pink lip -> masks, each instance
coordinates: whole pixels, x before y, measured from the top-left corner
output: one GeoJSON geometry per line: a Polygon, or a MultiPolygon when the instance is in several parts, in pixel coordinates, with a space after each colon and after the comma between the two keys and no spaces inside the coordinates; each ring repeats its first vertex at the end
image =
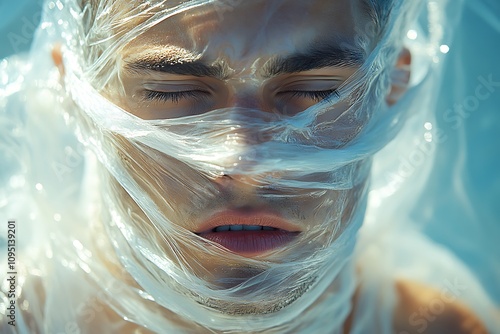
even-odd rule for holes
{"type": "Polygon", "coordinates": [[[254,256],[283,246],[294,239],[300,233],[299,229],[282,218],[274,214],[266,212],[241,212],[233,210],[227,210],[215,214],[201,224],[199,228],[194,232],[198,234],[202,237],[217,243],[231,251],[247,257],[254,256]],[[228,225],[257,225],[275,228],[277,230],[256,230],[226,231],[214,232],[215,228],[228,225]]]}

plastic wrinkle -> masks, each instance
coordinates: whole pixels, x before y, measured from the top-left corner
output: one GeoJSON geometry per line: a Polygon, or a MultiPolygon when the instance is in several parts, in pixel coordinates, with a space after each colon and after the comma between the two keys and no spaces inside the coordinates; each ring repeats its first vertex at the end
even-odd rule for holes
{"type": "MultiPolygon", "coordinates": [[[[361,28],[367,17],[353,1],[335,2],[342,10],[342,18],[356,26],[351,34],[341,31],[340,17],[324,20],[330,7],[319,1],[224,2],[216,1],[97,1],[100,6],[80,8],[81,0],[45,1],[43,16],[30,53],[22,59],[14,56],[0,62],[0,150],[2,158],[0,209],[20,222],[22,237],[22,289],[17,300],[25,308],[17,313],[18,333],[56,333],[74,330],[97,333],[157,332],[166,333],[343,333],[346,320],[351,316],[350,333],[390,333],[397,300],[395,282],[402,276],[440,289],[442,283],[459,275],[468,288],[459,295],[491,329],[495,326],[492,300],[466,264],[428,238],[410,215],[435,163],[435,115],[445,56],[440,47],[452,38],[453,22],[446,16],[447,1],[391,1],[381,7],[381,27],[361,28]],[[272,227],[270,216],[287,221],[301,231],[254,230],[228,241],[234,231],[197,233],[209,216],[226,210],[265,218],[245,221],[245,225],[272,227]],[[336,65],[321,63],[330,49],[323,50],[318,31],[330,31],[336,26],[344,58],[336,65]],[[289,55],[314,57],[302,50],[306,41],[319,53],[320,69],[304,69],[299,79],[287,66],[298,66],[289,55]],[[424,138],[422,163],[403,176],[398,169],[400,158],[424,138]],[[53,44],[60,42],[65,73],[62,77],[50,56],[53,44]],[[400,69],[394,68],[403,47],[411,51],[412,64],[400,69]],[[311,29],[307,12],[320,17],[317,28],[311,29]],[[394,105],[387,97],[396,86],[407,93],[394,93],[394,105]],[[186,79],[186,63],[195,74],[186,79]]],[[[5,319],[6,295],[2,292],[0,312],[5,319]]],[[[481,6],[477,11],[494,20],[481,6]]]]}

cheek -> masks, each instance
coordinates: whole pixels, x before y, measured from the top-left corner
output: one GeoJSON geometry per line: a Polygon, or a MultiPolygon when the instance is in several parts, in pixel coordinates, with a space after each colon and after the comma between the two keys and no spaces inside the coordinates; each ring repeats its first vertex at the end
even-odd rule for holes
{"type": "Polygon", "coordinates": [[[313,247],[317,249],[330,246],[333,242],[341,236],[347,228],[353,224],[354,215],[360,208],[362,192],[361,189],[364,188],[364,184],[359,187],[344,191],[330,191],[324,196],[326,197],[315,210],[311,212],[310,222],[315,221],[316,225],[310,227],[307,238],[312,241],[313,247]]]}
{"type": "Polygon", "coordinates": [[[335,105],[334,108],[323,113],[318,116],[316,121],[319,125],[315,128],[314,132],[319,141],[320,147],[341,147],[347,144],[357,137],[368,122],[370,116],[368,111],[360,110],[359,104],[362,93],[362,89],[356,89],[349,97],[335,105]]]}
{"type": "MultiPolygon", "coordinates": [[[[116,140],[118,153],[122,161],[123,167],[131,176],[137,184],[139,189],[135,189],[139,198],[150,198],[165,218],[175,225],[188,229],[194,226],[196,218],[200,219],[199,214],[218,201],[215,188],[205,176],[179,161],[151,149],[145,149],[147,153],[142,152],[140,148],[135,146],[122,137],[116,140]],[[192,212],[198,213],[196,217],[190,218],[192,212]]],[[[138,208],[136,202],[133,207],[138,208]]],[[[142,206],[147,202],[143,201],[142,206]]]]}

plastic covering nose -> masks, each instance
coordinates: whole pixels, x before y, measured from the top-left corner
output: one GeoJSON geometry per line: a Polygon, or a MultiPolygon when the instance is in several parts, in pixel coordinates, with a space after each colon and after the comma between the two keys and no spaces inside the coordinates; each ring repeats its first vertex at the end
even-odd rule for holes
{"type": "Polygon", "coordinates": [[[248,176],[250,175],[236,174],[229,175],[227,174],[223,174],[214,178],[214,182],[218,190],[226,194],[230,193],[239,195],[237,197],[245,197],[254,193],[255,191],[255,186],[259,186],[260,182],[258,182],[256,177],[248,176]]]}
{"type": "MultiPolygon", "coordinates": [[[[220,143],[234,153],[219,162],[224,168],[224,174],[230,177],[234,180],[238,180],[246,182],[250,179],[255,170],[263,161],[266,155],[272,153],[270,149],[265,149],[263,145],[273,140],[273,129],[265,128],[266,124],[265,120],[251,124],[239,118],[242,116],[237,114],[228,116],[227,121],[234,124],[226,134],[224,139],[220,143]]],[[[249,115],[246,117],[252,117],[249,115]]]]}

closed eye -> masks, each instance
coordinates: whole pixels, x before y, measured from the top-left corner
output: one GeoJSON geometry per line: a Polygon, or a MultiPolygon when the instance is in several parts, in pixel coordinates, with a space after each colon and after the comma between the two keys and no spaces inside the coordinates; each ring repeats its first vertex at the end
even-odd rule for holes
{"type": "Polygon", "coordinates": [[[277,95],[281,98],[285,97],[300,98],[306,98],[314,101],[319,102],[328,98],[333,95],[338,97],[339,95],[337,89],[330,89],[328,90],[314,91],[296,90],[292,90],[280,92],[277,95]]]}
{"type": "Polygon", "coordinates": [[[149,90],[145,90],[145,99],[149,101],[155,101],[166,102],[179,103],[180,100],[190,99],[199,100],[203,99],[210,95],[210,93],[205,91],[199,90],[193,90],[170,92],[165,92],[149,90]]]}

